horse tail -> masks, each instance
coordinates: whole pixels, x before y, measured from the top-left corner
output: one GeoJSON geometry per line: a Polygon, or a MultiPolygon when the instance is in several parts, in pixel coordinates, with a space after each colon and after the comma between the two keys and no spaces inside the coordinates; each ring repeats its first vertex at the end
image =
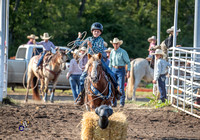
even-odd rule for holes
{"type": "Polygon", "coordinates": [[[134,74],[134,64],[136,60],[133,60],[131,63],[130,75],[130,79],[129,77],[127,88],[128,88],[127,91],[127,97],[128,99],[132,99],[134,85],[135,81],[134,74]]]}
{"type": "Polygon", "coordinates": [[[31,86],[33,95],[33,99],[38,100],[42,100],[40,98],[38,85],[37,80],[38,80],[37,77],[33,77],[32,81],[31,82],[31,86]],[[36,84],[37,84],[37,85],[36,86],[36,84]]]}

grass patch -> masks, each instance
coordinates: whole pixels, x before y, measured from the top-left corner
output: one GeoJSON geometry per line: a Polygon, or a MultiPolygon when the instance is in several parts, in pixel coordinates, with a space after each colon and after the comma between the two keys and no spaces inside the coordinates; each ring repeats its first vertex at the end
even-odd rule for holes
{"type": "Polygon", "coordinates": [[[146,97],[151,100],[147,103],[143,105],[145,106],[158,108],[162,108],[168,106],[170,106],[170,102],[167,100],[164,101],[166,102],[162,102],[162,101],[158,99],[158,96],[156,96],[153,94],[152,93],[153,97],[154,98],[150,97],[146,97]]]}

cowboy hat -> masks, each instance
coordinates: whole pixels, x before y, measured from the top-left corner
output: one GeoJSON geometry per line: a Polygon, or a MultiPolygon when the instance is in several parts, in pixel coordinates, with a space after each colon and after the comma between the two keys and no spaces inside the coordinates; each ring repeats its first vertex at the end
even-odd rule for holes
{"type": "Polygon", "coordinates": [[[80,48],[80,51],[86,51],[87,49],[87,48],[83,46],[83,47],[80,48]]]}
{"type": "Polygon", "coordinates": [[[33,34],[30,35],[26,37],[29,39],[38,39],[38,36],[36,36],[33,34]]]}
{"type": "MultiPolygon", "coordinates": [[[[174,31],[174,26],[172,26],[172,27],[166,30],[166,31],[168,34],[174,31]]],[[[181,32],[181,29],[179,29],[175,32],[181,32]]]]}
{"type": "Polygon", "coordinates": [[[153,36],[148,38],[148,42],[152,42],[150,41],[154,40],[156,41],[156,36],[153,36]]]}
{"type": "Polygon", "coordinates": [[[50,37],[48,33],[44,33],[42,37],[42,35],[40,35],[40,38],[44,40],[46,39],[50,39],[51,37],[51,35],[50,37]]]}
{"type": "Polygon", "coordinates": [[[107,53],[109,52],[109,54],[112,50],[113,49],[109,47],[107,50],[104,51],[107,53]]]}
{"type": "Polygon", "coordinates": [[[73,51],[70,52],[76,55],[79,55],[79,50],[77,49],[76,49],[73,51]]]}
{"type": "Polygon", "coordinates": [[[123,40],[119,40],[118,38],[114,38],[113,41],[110,41],[111,44],[118,43],[120,43],[121,46],[123,44],[123,40]]]}
{"type": "Polygon", "coordinates": [[[163,51],[160,49],[156,49],[155,53],[152,53],[152,55],[157,55],[155,54],[164,55],[163,51]]]}

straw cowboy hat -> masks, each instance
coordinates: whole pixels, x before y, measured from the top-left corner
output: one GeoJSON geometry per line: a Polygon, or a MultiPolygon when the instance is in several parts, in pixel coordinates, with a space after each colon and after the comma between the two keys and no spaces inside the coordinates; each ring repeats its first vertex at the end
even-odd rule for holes
{"type": "Polygon", "coordinates": [[[47,39],[49,39],[53,36],[49,36],[49,34],[48,33],[44,33],[42,37],[42,35],[40,35],[40,38],[44,40],[47,39]]]}
{"type": "MultiPolygon", "coordinates": [[[[166,31],[168,34],[174,31],[174,26],[172,26],[172,27],[166,30],[166,31]]],[[[181,29],[179,29],[175,32],[181,32],[181,29]]]]}
{"type": "Polygon", "coordinates": [[[86,51],[87,49],[87,48],[83,46],[83,47],[80,48],[80,51],[86,51]]]}
{"type": "Polygon", "coordinates": [[[118,43],[120,43],[121,46],[123,44],[123,40],[119,40],[118,38],[114,38],[113,41],[110,41],[111,44],[118,43]]]}
{"type": "Polygon", "coordinates": [[[38,36],[36,36],[33,34],[30,35],[26,37],[29,39],[38,39],[38,36]]]}
{"type": "Polygon", "coordinates": [[[150,41],[154,40],[156,41],[156,36],[153,36],[148,38],[148,42],[152,42],[150,41]]]}
{"type": "Polygon", "coordinates": [[[112,50],[113,49],[109,47],[107,50],[105,50],[106,53],[110,53],[112,50]]]}
{"type": "Polygon", "coordinates": [[[159,55],[164,55],[163,51],[160,49],[156,49],[155,53],[152,53],[152,55],[161,54],[159,55]]]}
{"type": "Polygon", "coordinates": [[[71,51],[73,54],[78,55],[79,55],[79,50],[77,49],[73,50],[75,51],[71,51]]]}

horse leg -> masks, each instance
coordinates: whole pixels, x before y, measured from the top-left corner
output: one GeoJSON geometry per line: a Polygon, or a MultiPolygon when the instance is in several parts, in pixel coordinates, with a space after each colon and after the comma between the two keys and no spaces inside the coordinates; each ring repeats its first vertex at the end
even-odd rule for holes
{"type": "Polygon", "coordinates": [[[54,97],[55,89],[57,82],[57,80],[53,82],[53,87],[50,98],[51,103],[55,102],[54,101],[54,97]]]}
{"type": "Polygon", "coordinates": [[[42,94],[43,99],[44,97],[44,81],[45,80],[41,79],[40,80],[41,85],[40,90],[42,94]]]}
{"type": "Polygon", "coordinates": [[[142,78],[134,78],[138,80],[135,80],[133,91],[133,93],[132,100],[136,101],[136,94],[135,96],[136,90],[142,78]]]}
{"type": "Polygon", "coordinates": [[[45,94],[43,98],[44,102],[48,102],[47,101],[48,87],[49,81],[46,77],[45,80],[45,89],[44,87],[45,94]]]}
{"type": "Polygon", "coordinates": [[[30,83],[33,79],[33,77],[32,76],[28,76],[27,83],[27,90],[25,98],[25,102],[28,102],[28,96],[30,87],[30,83]]]}

